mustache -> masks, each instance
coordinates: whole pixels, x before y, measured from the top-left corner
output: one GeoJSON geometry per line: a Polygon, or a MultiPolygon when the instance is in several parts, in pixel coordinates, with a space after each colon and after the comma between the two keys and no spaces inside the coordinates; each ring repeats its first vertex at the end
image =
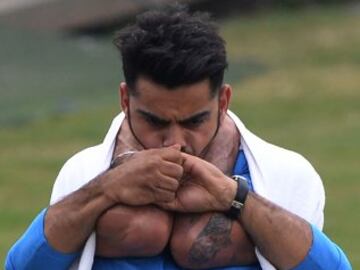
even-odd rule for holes
{"type": "Polygon", "coordinates": [[[182,146],[180,150],[181,152],[194,156],[198,157],[202,159],[204,159],[212,142],[212,140],[210,140],[210,141],[200,152],[196,153],[191,147],[187,146],[182,146]]]}

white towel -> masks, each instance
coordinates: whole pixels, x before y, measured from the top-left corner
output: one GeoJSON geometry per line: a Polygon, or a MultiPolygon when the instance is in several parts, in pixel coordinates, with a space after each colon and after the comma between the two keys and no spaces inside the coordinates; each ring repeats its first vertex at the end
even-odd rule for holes
{"type": "MultiPolygon", "coordinates": [[[[248,130],[236,115],[228,111],[229,116],[233,119],[241,135],[241,144],[248,163],[254,189],[255,192],[288,210],[300,216],[320,229],[323,227],[323,213],[325,202],[325,196],[322,182],[318,174],[307,160],[297,153],[281,148],[266,142],[255,135],[248,130]]],[[[102,144],[86,149],[78,153],[68,160],[61,170],[55,182],[52,193],[50,204],[53,204],[90,181],[109,167],[113,153],[115,145],[117,133],[125,116],[124,113],[120,113],[113,121],[109,130],[102,144]]],[[[91,270],[93,263],[95,251],[96,236],[93,232],[87,241],[80,258],[71,268],[75,270],[91,270]]],[[[271,270],[275,269],[261,254],[258,249],[256,252],[257,256],[263,270],[271,270]]]]}

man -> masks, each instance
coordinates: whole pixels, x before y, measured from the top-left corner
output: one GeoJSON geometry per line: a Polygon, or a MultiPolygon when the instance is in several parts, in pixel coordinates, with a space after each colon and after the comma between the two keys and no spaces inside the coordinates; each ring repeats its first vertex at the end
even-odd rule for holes
{"type": "Polygon", "coordinates": [[[235,269],[352,269],[344,253],[322,233],[324,200],[323,186],[316,172],[304,158],[297,154],[267,143],[252,134],[228,108],[232,91],[230,85],[223,84],[223,74],[227,65],[224,43],[207,16],[199,14],[192,15],[179,7],[169,11],[149,12],[138,17],[136,24],[120,32],[114,43],[121,51],[126,82],[120,84],[120,96],[123,113],[115,118],[103,143],[78,153],[65,164],[55,183],[50,206],[39,214],[27,231],[8,253],[6,269],[94,269],[206,269],[210,268],[235,269]]]}

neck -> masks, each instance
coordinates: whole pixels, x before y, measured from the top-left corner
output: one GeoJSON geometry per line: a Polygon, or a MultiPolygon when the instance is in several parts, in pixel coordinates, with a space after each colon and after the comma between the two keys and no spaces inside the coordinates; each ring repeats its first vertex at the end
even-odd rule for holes
{"type": "Polygon", "coordinates": [[[218,167],[221,170],[227,175],[231,175],[232,171],[237,155],[240,145],[240,134],[235,124],[230,117],[226,115],[220,126],[216,136],[215,136],[204,157],[204,159],[218,167]]]}

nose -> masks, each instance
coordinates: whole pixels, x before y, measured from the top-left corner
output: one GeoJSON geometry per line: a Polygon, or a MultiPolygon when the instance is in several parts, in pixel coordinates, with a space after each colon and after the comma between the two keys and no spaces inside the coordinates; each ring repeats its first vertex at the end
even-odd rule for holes
{"type": "Polygon", "coordinates": [[[186,143],[184,131],[181,127],[175,124],[176,125],[172,125],[164,132],[163,139],[163,146],[166,147],[176,144],[179,144],[182,148],[186,148],[186,143]]]}

